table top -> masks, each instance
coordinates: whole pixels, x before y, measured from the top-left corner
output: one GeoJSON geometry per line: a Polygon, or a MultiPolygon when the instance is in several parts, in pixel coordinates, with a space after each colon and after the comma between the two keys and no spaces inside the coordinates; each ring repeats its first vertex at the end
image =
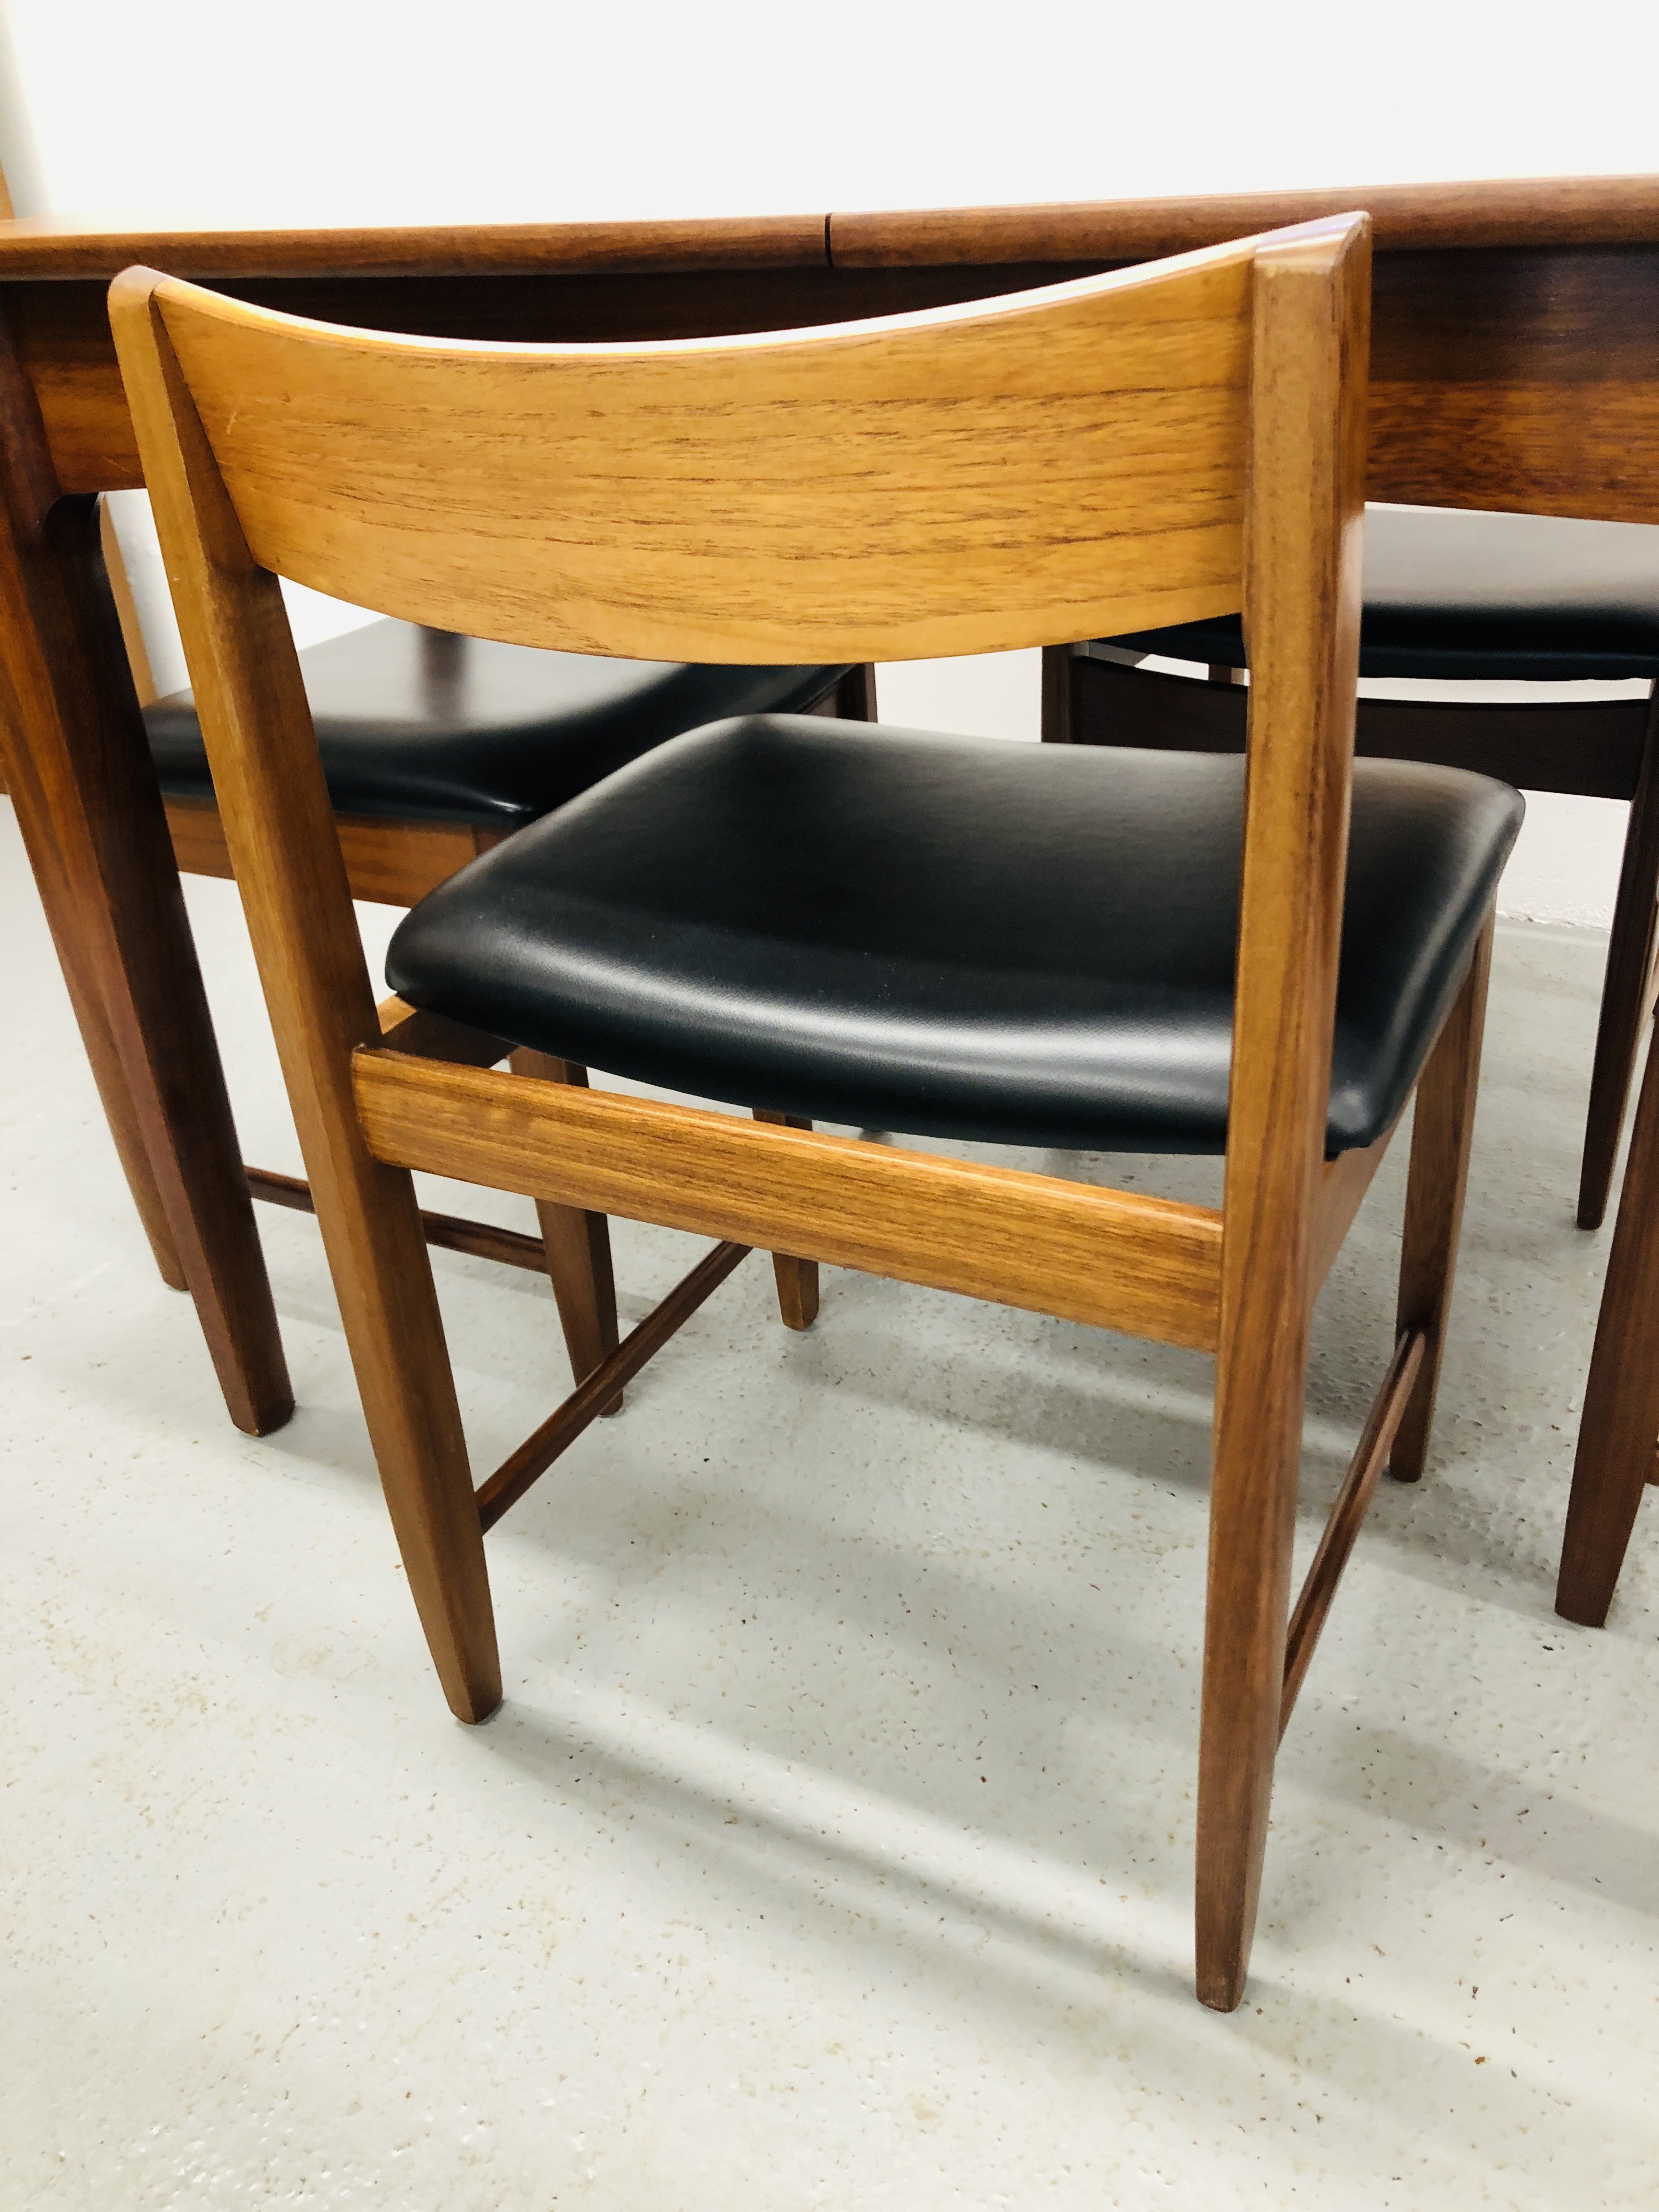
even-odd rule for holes
{"type": "Polygon", "coordinates": [[[1457,182],[1082,204],[641,222],[246,229],[101,228],[89,217],[0,225],[0,276],[18,357],[34,389],[59,485],[65,492],[118,489],[142,481],[107,322],[105,288],[119,270],[139,262],[323,321],[504,343],[626,341],[804,327],[993,296],[1362,207],[1372,215],[1376,249],[1372,319],[1370,493],[1380,499],[1659,524],[1659,176],[1457,182]]]}
{"type": "Polygon", "coordinates": [[[1370,211],[1380,252],[1659,245],[1659,175],[1415,184],[1088,203],[646,222],[324,228],[215,228],[99,222],[92,216],[21,219],[0,228],[0,281],[108,277],[141,261],[187,277],[283,276],[344,276],[461,274],[644,273],[657,270],[1012,263],[1155,258],[1354,208],[1370,211]]]}

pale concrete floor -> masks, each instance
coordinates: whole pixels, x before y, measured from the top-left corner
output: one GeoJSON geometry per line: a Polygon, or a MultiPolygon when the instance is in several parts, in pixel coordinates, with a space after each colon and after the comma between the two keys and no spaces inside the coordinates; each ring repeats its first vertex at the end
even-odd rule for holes
{"type": "MultiPolygon", "coordinates": [[[[262,1216],[301,1411],[264,1443],[228,1428],[188,1308],[149,1271],[7,823],[4,1169],[5,2000],[0,2016],[0,2203],[9,2209],[392,2205],[411,2212],[939,2207],[1638,2207],[1656,2200],[1654,1948],[1659,1747],[1654,1508],[1644,1517],[1608,1631],[1573,1630],[1551,1613],[1553,1571],[1605,1239],[1579,1237],[1569,1214],[1601,946],[1595,938],[1512,928],[1501,939],[1459,1302],[1430,1480],[1379,1498],[1283,1753],[1255,1970],[1246,2008],[1219,2019],[1189,1995],[1189,1896],[1209,1376],[1204,1359],[837,1273],[816,1331],[787,1335],[752,1261],[491,1540],[509,1702],[472,1732],[447,1717],[401,1583],[313,1225],[262,1216]]],[[[1309,1428],[1303,1547],[1309,1548],[1389,1344],[1403,1146],[1369,1202],[1322,1307],[1309,1428]]],[[[533,1278],[437,1258],[477,1461],[491,1464],[564,1387],[550,1300],[533,1278]]],[[[192,890],[252,1157],[294,1164],[231,894],[192,890]]],[[[685,1264],[685,1240],[620,1227],[622,1300],[635,1317],[685,1264]]]]}

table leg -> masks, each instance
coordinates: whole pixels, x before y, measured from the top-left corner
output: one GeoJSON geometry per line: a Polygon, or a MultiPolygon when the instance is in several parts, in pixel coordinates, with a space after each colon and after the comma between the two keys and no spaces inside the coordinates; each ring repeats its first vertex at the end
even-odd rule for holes
{"type": "Polygon", "coordinates": [[[95,498],[60,499],[34,396],[4,333],[0,333],[0,749],[19,821],[119,1149],[165,1275],[175,1257],[194,1299],[227,1405],[237,1426],[257,1435],[283,1425],[293,1403],[276,1316],[167,825],[102,562],[95,498]]]}
{"type": "Polygon", "coordinates": [[[1556,1611],[1568,1620],[1600,1627],[1606,1619],[1646,1483],[1653,1471],[1659,1419],[1659,1050],[1650,1050],[1635,1116],[1584,1398],[1558,1585],[1556,1611]]]}

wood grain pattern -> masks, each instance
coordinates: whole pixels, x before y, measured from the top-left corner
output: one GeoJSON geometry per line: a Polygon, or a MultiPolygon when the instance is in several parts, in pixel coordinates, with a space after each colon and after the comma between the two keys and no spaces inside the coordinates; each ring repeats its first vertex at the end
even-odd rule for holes
{"type": "Polygon", "coordinates": [[[667,273],[690,269],[777,268],[823,263],[827,257],[825,217],[814,214],[624,222],[228,229],[100,226],[88,216],[35,217],[11,222],[0,235],[0,283],[14,277],[80,278],[105,282],[138,262],[165,266],[188,278],[308,276],[381,279],[446,274],[667,273]]]}
{"type": "Polygon", "coordinates": [[[224,1085],[137,699],[103,562],[96,502],[60,500],[32,393],[0,328],[0,756],[24,841],[127,1176],[164,1276],[188,1282],[228,1411],[238,1425],[256,1435],[282,1425],[292,1411],[292,1395],[224,1085]]]}
{"type": "MultiPolygon", "coordinates": [[[[643,275],[582,274],[554,268],[533,274],[373,275],[347,277],[242,276],[216,280],[215,289],[281,312],[362,328],[504,343],[608,342],[684,337],[794,328],[903,309],[919,290],[929,304],[961,296],[998,296],[1010,289],[1010,271],[989,270],[966,283],[951,271],[894,276],[878,270],[840,276],[822,264],[752,268],[741,264],[643,275]]],[[[22,360],[37,393],[58,477],[66,491],[133,488],[143,483],[137,452],[109,327],[106,281],[0,281],[22,360]]],[[[1059,281],[1083,272],[1071,266],[1030,273],[1031,283],[1059,281]]]]}
{"type": "Polygon", "coordinates": [[[1659,358],[1650,341],[1659,293],[1659,183],[1650,178],[1391,187],[1323,192],[827,218],[836,265],[823,258],[824,217],[763,226],[580,226],[507,234],[487,226],[471,232],[101,234],[73,225],[12,240],[0,273],[64,489],[106,489],[139,482],[136,451],[108,337],[100,279],[144,258],[290,313],[368,327],[509,341],[635,339],[792,328],[932,307],[1064,281],[1349,205],[1370,208],[1378,221],[1370,490],[1377,498],[1655,521],[1659,507],[1659,358]]]}
{"type": "MultiPolygon", "coordinates": [[[[474,832],[470,825],[398,822],[374,817],[336,815],[335,822],[354,899],[409,908],[476,856],[474,832]]],[[[229,879],[234,872],[223,823],[213,800],[169,795],[166,801],[167,826],[179,872],[229,879]]]]}
{"type": "MultiPolygon", "coordinates": [[[[170,1288],[186,1288],[183,1264],[167,1219],[164,1200],[145,1146],[137,1106],[128,1085],[89,963],[70,928],[69,915],[61,909],[52,929],[71,1002],[118,1158],[158,1269],[170,1288]]],[[[106,568],[125,635],[129,619],[118,587],[125,580],[118,562],[112,560],[113,538],[105,514],[102,542],[106,568]]],[[[14,211],[3,173],[0,173],[0,222],[10,222],[14,211]]],[[[6,791],[6,746],[0,743],[0,792],[6,791]]],[[[143,670],[136,662],[132,672],[143,701],[143,670]]]]}
{"type": "Polygon", "coordinates": [[[613,1094],[595,1095],[368,1050],[356,1054],[356,1086],[361,1122],[375,1155],[389,1162],[946,1289],[1201,1349],[1213,1347],[1221,1224],[1215,1211],[813,1132],[749,1123],[722,1115],[613,1094]]]}
{"type": "Polygon", "coordinates": [[[1659,511],[1659,178],[1416,186],[1071,207],[959,210],[831,219],[832,251],[838,270],[878,263],[890,273],[957,267],[967,282],[999,260],[1112,264],[1188,247],[1347,207],[1366,208],[1377,225],[1369,472],[1370,495],[1382,500],[1654,522],[1659,511]]]}
{"type": "Polygon", "coordinates": [[[1340,933],[1360,616],[1369,269],[1369,228],[1363,220],[1261,251],[1258,259],[1252,408],[1251,505],[1244,606],[1254,662],[1226,1168],[1198,1808],[1198,1994],[1212,2008],[1232,2009],[1242,1996],[1259,1894],[1281,1697],[1318,1192],[1322,1178],[1340,933]]]}
{"type": "Polygon", "coordinates": [[[1659,237],[1659,176],[1642,175],[1350,186],[1260,193],[830,215],[830,255],[836,265],[906,266],[916,262],[1064,261],[1094,253],[1132,261],[1182,253],[1211,244],[1364,208],[1371,216],[1378,249],[1644,244],[1659,237]]]}
{"type": "Polygon", "coordinates": [[[1224,611],[1238,598],[1251,252],[1229,246],[1156,273],[1133,272],[895,324],[626,349],[459,349],[297,323],[136,270],[117,280],[111,302],[153,295],[256,562],[284,575],[391,614],[515,642],[663,659],[863,661],[1001,649],[1224,611]]]}
{"type": "Polygon", "coordinates": [[[369,1431],[410,1586],[448,1704],[460,1718],[481,1719],[500,1701],[501,1675],[489,1590],[459,1413],[411,1179],[373,1158],[352,1110],[351,1051],[381,1036],[298,661],[276,579],[254,565],[149,296],[131,289],[114,308],[126,382],[147,456],[149,480],[210,765],[369,1431]]]}

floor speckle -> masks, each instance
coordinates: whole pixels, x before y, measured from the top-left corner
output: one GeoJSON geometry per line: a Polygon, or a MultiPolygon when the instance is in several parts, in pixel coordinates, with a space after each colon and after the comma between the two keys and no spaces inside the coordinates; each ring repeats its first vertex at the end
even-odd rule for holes
{"type": "MultiPolygon", "coordinates": [[[[1414,1494],[1383,1486],[1282,1753],[1261,1929],[1246,2005],[1223,2020],[1190,1996],[1190,1891],[1210,1371],[1204,1358],[832,1271],[810,1336],[776,1324],[767,1267],[749,1262],[490,1540],[509,1699],[480,1729],[449,1719],[427,1663],[379,1495],[313,1224],[261,1212],[301,1411],[262,1443],[229,1430],[187,1307],[148,1267],[8,817],[0,860],[11,1056],[0,1105],[6,1558],[0,2206],[81,2212],[257,2204],[467,2212],[1058,2207],[1638,2208],[1654,2202],[1659,1632],[1651,1505],[1605,1632],[1558,1621],[1550,1596],[1605,1243],[1571,1224],[1602,939],[1517,926],[1501,933],[1459,1292],[1431,1474],[1414,1494]]],[[[1376,1184],[1319,1310],[1300,1530],[1306,1556],[1389,1351],[1404,1146],[1376,1184]]],[[[491,1466],[567,1387],[550,1297],[535,1279],[440,1254],[435,1261],[477,1466],[491,1466]]],[[[232,891],[190,889],[250,1158],[298,1167],[232,891]]],[[[621,1224],[616,1237],[623,1306],[636,1318],[688,1263],[689,1240],[621,1224]]],[[[1210,1164],[1085,1161],[1074,1170],[1194,1194],[1214,1187],[1210,1164]]],[[[434,1187],[440,1203],[524,1222],[523,1202],[434,1187]]]]}

